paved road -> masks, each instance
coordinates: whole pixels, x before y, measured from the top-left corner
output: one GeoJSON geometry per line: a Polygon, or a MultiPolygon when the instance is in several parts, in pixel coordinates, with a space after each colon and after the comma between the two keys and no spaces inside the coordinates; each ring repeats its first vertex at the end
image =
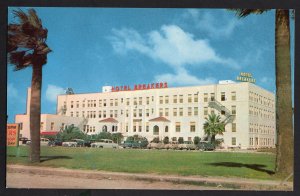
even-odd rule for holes
{"type": "Polygon", "coordinates": [[[84,189],[150,189],[181,190],[221,190],[220,188],[208,187],[190,185],[180,184],[176,184],[169,182],[153,182],[149,181],[116,179],[103,178],[97,179],[93,179],[79,178],[67,176],[43,175],[32,174],[26,173],[7,173],[7,188],[55,188],[84,189]]]}

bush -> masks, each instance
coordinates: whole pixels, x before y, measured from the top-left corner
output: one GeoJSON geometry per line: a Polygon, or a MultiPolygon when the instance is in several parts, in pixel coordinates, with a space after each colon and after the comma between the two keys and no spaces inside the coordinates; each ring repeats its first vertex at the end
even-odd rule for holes
{"type": "Polygon", "coordinates": [[[123,139],[123,135],[120,133],[113,133],[111,136],[113,141],[118,144],[120,144],[121,143],[123,139]]]}
{"type": "Polygon", "coordinates": [[[82,132],[79,128],[72,125],[67,127],[63,130],[64,131],[58,133],[55,137],[63,141],[67,141],[73,139],[84,139],[84,141],[87,137],[87,135],[82,132]]]}
{"type": "Polygon", "coordinates": [[[199,144],[200,140],[201,141],[200,137],[196,136],[195,136],[193,142],[194,140],[194,142],[195,145],[199,144]]]}
{"type": "Polygon", "coordinates": [[[185,143],[184,142],[183,137],[179,137],[178,139],[178,143],[181,144],[185,143]]]}
{"type": "Polygon", "coordinates": [[[153,138],[152,142],[155,143],[159,143],[159,137],[154,137],[156,138],[153,138]]]}
{"type": "Polygon", "coordinates": [[[165,144],[168,144],[169,142],[169,137],[166,136],[163,140],[164,145],[165,144]]]}

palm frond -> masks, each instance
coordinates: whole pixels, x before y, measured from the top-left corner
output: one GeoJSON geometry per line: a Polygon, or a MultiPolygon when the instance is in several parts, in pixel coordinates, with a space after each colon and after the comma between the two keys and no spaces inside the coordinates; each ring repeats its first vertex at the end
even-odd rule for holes
{"type": "Polygon", "coordinates": [[[230,10],[235,12],[238,17],[242,18],[247,16],[251,14],[261,14],[270,10],[271,9],[230,9],[230,10]]]}
{"type": "Polygon", "coordinates": [[[17,10],[13,10],[13,12],[14,16],[18,18],[20,22],[21,25],[27,22],[28,22],[28,17],[27,15],[23,10],[19,9],[17,10]]]}

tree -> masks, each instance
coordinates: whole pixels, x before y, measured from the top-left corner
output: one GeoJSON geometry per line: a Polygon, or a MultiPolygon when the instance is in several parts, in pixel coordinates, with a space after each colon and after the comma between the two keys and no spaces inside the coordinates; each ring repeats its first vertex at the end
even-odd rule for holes
{"type": "Polygon", "coordinates": [[[179,137],[178,139],[178,143],[181,144],[185,143],[184,142],[184,141],[183,137],[179,137]]]}
{"type": "Polygon", "coordinates": [[[206,122],[203,125],[204,130],[205,134],[209,136],[211,140],[212,143],[216,142],[215,141],[215,136],[219,134],[222,135],[225,130],[225,126],[224,122],[221,121],[221,117],[220,116],[213,113],[209,115],[208,114],[208,119],[207,117],[205,118],[206,122]]]}
{"type": "Polygon", "coordinates": [[[34,9],[28,9],[28,15],[20,9],[13,11],[14,16],[18,18],[19,23],[13,23],[8,25],[8,41],[7,45],[8,59],[9,64],[13,65],[15,71],[21,70],[31,66],[32,68],[31,94],[29,119],[30,123],[30,134],[31,140],[30,153],[29,158],[31,162],[40,162],[40,124],[41,102],[42,69],[42,66],[47,63],[47,54],[52,50],[47,46],[46,42],[48,30],[42,27],[42,21],[38,17],[34,9]]]}
{"type": "Polygon", "coordinates": [[[114,133],[111,135],[113,142],[114,142],[118,144],[120,144],[123,139],[123,137],[122,133],[114,133]]]}
{"type": "Polygon", "coordinates": [[[195,136],[193,140],[195,145],[196,145],[201,141],[200,137],[196,136],[195,136]]]}
{"type": "Polygon", "coordinates": [[[75,125],[72,125],[65,128],[65,129],[57,134],[57,138],[62,140],[63,141],[67,141],[73,139],[87,139],[88,137],[87,135],[82,132],[79,128],[74,126],[75,125]]]}
{"type": "MultiPolygon", "coordinates": [[[[276,166],[275,172],[285,176],[289,175],[293,173],[294,163],[294,148],[293,125],[292,119],[293,119],[292,103],[291,90],[291,70],[290,43],[289,10],[277,9],[275,15],[275,61],[276,83],[276,119],[277,141],[276,166]]],[[[260,14],[265,12],[269,10],[257,9],[236,9],[236,14],[240,17],[245,17],[251,14],[260,14]]],[[[294,17],[294,10],[292,10],[292,17],[294,17]]]]}

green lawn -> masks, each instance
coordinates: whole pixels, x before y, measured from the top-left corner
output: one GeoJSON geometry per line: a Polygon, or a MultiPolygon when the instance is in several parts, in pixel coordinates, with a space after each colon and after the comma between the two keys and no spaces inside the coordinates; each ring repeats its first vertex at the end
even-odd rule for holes
{"type": "MultiPolygon", "coordinates": [[[[269,173],[274,171],[275,155],[271,154],[264,154],[224,152],[206,152],[194,151],[150,150],[124,149],[105,149],[83,148],[51,147],[41,147],[41,158],[42,162],[34,165],[52,167],[76,168],[91,170],[99,170],[138,173],[148,173],[165,174],[182,175],[223,176],[227,177],[232,176],[248,178],[265,179],[276,179],[277,177],[269,173]]],[[[19,164],[30,165],[28,158],[28,154],[29,148],[25,146],[18,147],[7,147],[7,164],[19,164]]]]}

